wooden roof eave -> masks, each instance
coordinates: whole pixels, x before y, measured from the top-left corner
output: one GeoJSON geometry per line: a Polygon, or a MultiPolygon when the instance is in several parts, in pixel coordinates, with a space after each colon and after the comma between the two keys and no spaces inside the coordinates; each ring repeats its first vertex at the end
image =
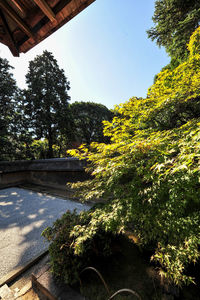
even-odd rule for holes
{"type": "Polygon", "coordinates": [[[39,7],[43,12],[49,19],[51,22],[56,21],[56,16],[53,11],[50,7],[46,2],[47,1],[41,0],[33,0],[39,7]]]}
{"type": "Polygon", "coordinates": [[[0,17],[4,26],[4,29],[7,35],[8,41],[8,46],[13,55],[14,56],[19,57],[19,50],[13,38],[13,36],[11,32],[6,19],[2,10],[0,8],[0,17]]]}
{"type": "Polygon", "coordinates": [[[25,53],[35,46],[50,35],[61,27],[88,6],[96,0],[21,0],[0,0],[0,42],[8,46],[14,56],[19,56],[19,53],[25,53]]]}

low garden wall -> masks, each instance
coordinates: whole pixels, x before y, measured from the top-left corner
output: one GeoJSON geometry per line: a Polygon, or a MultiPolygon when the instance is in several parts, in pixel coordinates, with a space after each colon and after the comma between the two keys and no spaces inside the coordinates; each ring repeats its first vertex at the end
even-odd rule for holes
{"type": "Polygon", "coordinates": [[[39,184],[40,185],[52,187],[64,189],[67,182],[71,182],[82,181],[88,179],[89,175],[85,173],[86,161],[81,161],[75,158],[65,158],[63,159],[50,159],[27,161],[1,162],[0,163],[0,186],[9,186],[27,183],[39,184]]]}

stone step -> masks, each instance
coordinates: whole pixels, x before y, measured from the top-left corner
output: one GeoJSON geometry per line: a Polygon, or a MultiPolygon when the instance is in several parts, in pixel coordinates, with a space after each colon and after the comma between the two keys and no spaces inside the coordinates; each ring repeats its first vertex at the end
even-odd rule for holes
{"type": "Polygon", "coordinates": [[[36,274],[32,274],[32,283],[34,291],[40,295],[41,295],[45,298],[43,299],[54,300],[87,300],[77,292],[70,287],[70,286],[60,283],[57,282],[48,268],[43,268],[43,270],[40,270],[40,272],[36,274]]]}
{"type": "Polygon", "coordinates": [[[1,287],[0,288],[0,299],[3,300],[15,300],[16,298],[13,291],[6,285],[8,284],[6,284],[1,287]]]}

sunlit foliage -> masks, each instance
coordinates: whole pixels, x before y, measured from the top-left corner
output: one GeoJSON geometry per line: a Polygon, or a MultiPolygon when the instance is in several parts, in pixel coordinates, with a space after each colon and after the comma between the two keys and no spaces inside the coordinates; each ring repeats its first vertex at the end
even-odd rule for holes
{"type": "Polygon", "coordinates": [[[83,159],[87,159],[89,163],[88,170],[95,177],[91,180],[83,183],[73,184],[73,188],[77,189],[78,195],[87,200],[102,198],[106,204],[100,208],[84,214],[90,215],[90,223],[86,226],[75,226],[71,233],[75,240],[73,244],[74,250],[77,255],[81,255],[85,245],[100,229],[106,232],[123,233],[127,230],[132,230],[138,237],[142,246],[149,245],[155,250],[152,258],[160,267],[160,275],[172,282],[179,285],[192,282],[196,280],[186,273],[186,267],[191,263],[196,263],[200,256],[200,134],[200,54],[197,39],[199,39],[199,28],[192,36],[189,46],[190,54],[188,60],[173,70],[165,70],[159,74],[155,83],[149,90],[147,99],[133,98],[124,104],[120,105],[115,108],[117,115],[112,122],[104,122],[104,136],[110,136],[111,144],[93,143],[89,147],[81,146],[79,150],[71,150],[70,154],[83,159]]]}
{"type": "Polygon", "coordinates": [[[187,45],[190,39],[191,34],[197,29],[200,23],[200,0],[156,0],[155,5],[154,14],[152,18],[154,23],[154,27],[150,28],[147,32],[150,39],[156,41],[157,45],[163,46],[171,58],[171,63],[167,66],[173,68],[188,58],[187,45]]]}

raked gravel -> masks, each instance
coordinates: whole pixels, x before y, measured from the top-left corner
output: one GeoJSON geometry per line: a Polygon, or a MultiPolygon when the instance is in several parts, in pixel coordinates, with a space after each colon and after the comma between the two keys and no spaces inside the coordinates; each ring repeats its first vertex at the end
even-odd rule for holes
{"type": "Polygon", "coordinates": [[[72,210],[77,209],[77,213],[83,210],[88,210],[89,206],[69,200],[32,191],[19,188],[9,188],[0,190],[0,278],[16,268],[21,267],[44,250],[48,248],[48,244],[41,235],[41,232],[48,226],[52,225],[55,220],[59,217],[67,210],[72,210]]]}

